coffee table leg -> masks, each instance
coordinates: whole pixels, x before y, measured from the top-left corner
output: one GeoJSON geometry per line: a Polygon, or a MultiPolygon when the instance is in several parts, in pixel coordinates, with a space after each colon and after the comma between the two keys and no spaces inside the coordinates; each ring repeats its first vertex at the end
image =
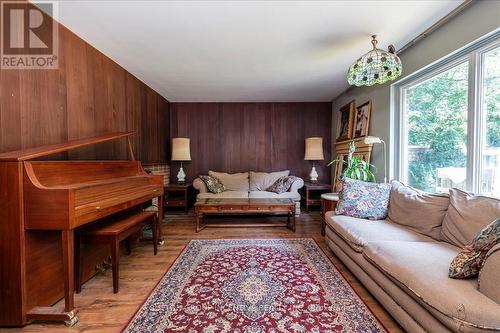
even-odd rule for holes
{"type": "Polygon", "coordinates": [[[291,213],[292,223],[292,229],[294,233],[296,230],[296,220],[295,213],[293,212],[291,213]]]}
{"type": "Polygon", "coordinates": [[[196,218],[195,216],[196,224],[196,232],[198,233],[200,230],[200,213],[197,209],[195,214],[196,218]]]}

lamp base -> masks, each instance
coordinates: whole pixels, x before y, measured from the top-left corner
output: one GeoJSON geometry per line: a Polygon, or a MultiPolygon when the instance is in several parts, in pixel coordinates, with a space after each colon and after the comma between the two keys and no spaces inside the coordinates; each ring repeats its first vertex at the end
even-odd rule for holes
{"type": "Polygon", "coordinates": [[[318,183],[318,174],[316,170],[314,164],[312,168],[309,177],[310,175],[310,180],[308,180],[312,183],[318,183]]]}
{"type": "Polygon", "coordinates": [[[181,162],[181,165],[179,171],[177,175],[177,183],[180,184],[184,184],[186,181],[186,175],[184,171],[181,162]]]}

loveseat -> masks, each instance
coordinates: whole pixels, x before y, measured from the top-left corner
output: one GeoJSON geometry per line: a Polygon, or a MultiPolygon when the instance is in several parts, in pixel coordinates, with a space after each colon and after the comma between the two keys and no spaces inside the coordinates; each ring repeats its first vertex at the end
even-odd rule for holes
{"type": "Polygon", "coordinates": [[[443,196],[422,193],[393,181],[389,204],[389,217],[383,220],[367,220],[329,212],[325,214],[326,230],[326,242],[331,249],[407,332],[500,332],[500,244],[495,245],[489,252],[477,278],[467,279],[453,279],[448,277],[450,264],[463,245],[471,241],[477,232],[500,216],[500,200],[476,196],[454,189],[450,190],[450,194],[443,196]]]}
{"type": "Polygon", "coordinates": [[[297,177],[290,187],[288,191],[283,193],[278,194],[270,191],[266,191],[275,181],[282,177],[289,176],[290,172],[286,169],[285,171],[273,172],[268,173],[264,172],[245,172],[232,174],[220,172],[209,171],[209,175],[216,178],[225,186],[226,190],[216,194],[209,191],[206,185],[200,178],[196,178],[193,182],[194,188],[200,192],[197,195],[197,200],[212,198],[225,199],[250,198],[288,198],[294,200],[296,207],[296,215],[300,215],[300,201],[301,197],[298,190],[303,187],[304,183],[302,179],[297,177]]]}

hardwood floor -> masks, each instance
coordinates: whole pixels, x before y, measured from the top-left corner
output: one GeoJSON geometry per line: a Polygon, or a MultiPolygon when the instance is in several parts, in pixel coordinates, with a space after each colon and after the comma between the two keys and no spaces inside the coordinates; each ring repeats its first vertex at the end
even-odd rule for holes
{"type": "MultiPolygon", "coordinates": [[[[141,243],[134,247],[130,256],[122,255],[120,263],[120,290],[119,294],[113,294],[111,270],[96,276],[83,285],[82,293],[75,295],[75,303],[79,311],[80,320],[74,327],[68,328],[62,324],[36,323],[20,328],[0,329],[0,332],[93,332],[120,332],[176,258],[180,252],[191,239],[224,238],[280,238],[309,237],[314,238],[368,306],[390,332],[403,332],[403,330],[336,257],[332,254],[320,233],[321,222],[319,212],[303,213],[297,220],[297,229],[295,233],[285,228],[207,228],[196,235],[195,230],[193,211],[188,214],[174,213],[167,215],[168,224],[162,227],[166,245],[159,247],[158,256],[154,256],[151,243],[141,243]]],[[[253,216],[238,219],[267,222],[269,218],[253,216]]]]}

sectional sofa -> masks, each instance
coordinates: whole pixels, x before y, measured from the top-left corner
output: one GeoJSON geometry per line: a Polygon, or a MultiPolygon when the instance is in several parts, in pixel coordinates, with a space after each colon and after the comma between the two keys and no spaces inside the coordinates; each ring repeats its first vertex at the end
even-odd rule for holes
{"type": "Polygon", "coordinates": [[[394,182],[389,205],[389,217],[384,220],[373,221],[340,215],[330,212],[325,214],[327,244],[332,250],[407,332],[500,332],[500,243],[489,251],[478,278],[461,280],[448,278],[450,263],[460,250],[462,245],[470,241],[478,231],[500,216],[500,200],[472,195],[455,189],[450,190],[450,196],[440,196],[422,193],[394,182]]]}
{"type": "Polygon", "coordinates": [[[299,189],[303,187],[304,182],[301,178],[297,177],[287,192],[279,194],[272,192],[266,191],[273,183],[281,177],[289,176],[289,169],[284,171],[272,172],[268,173],[264,172],[245,172],[232,174],[220,172],[209,171],[209,175],[218,179],[226,187],[226,191],[217,194],[209,192],[204,182],[200,178],[196,178],[193,182],[194,188],[198,190],[197,200],[212,198],[232,199],[243,198],[287,198],[291,199],[295,202],[296,210],[296,215],[300,215],[300,197],[299,189]]]}

